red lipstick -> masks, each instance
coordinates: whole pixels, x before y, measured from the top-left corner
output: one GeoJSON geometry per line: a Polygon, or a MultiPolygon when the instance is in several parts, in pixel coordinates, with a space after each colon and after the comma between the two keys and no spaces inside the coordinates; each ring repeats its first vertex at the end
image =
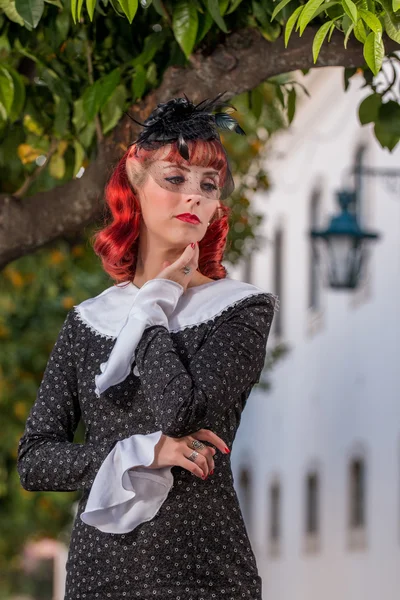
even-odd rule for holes
{"type": "Polygon", "coordinates": [[[177,218],[184,221],[195,224],[199,224],[200,222],[199,218],[195,215],[190,213],[184,213],[179,215],[175,218],[177,218]]]}

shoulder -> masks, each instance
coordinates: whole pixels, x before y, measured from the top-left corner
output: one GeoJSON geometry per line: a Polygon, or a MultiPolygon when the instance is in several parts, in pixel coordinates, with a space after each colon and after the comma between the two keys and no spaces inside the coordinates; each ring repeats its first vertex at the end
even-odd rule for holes
{"type": "Polygon", "coordinates": [[[71,310],[74,316],[74,319],[82,322],[91,329],[93,333],[107,337],[113,338],[117,336],[125,321],[138,290],[139,289],[134,286],[127,282],[110,286],[97,295],[87,299],[76,305],[71,310]]]}
{"type": "Polygon", "coordinates": [[[261,310],[274,312],[277,308],[278,297],[254,285],[244,282],[227,278],[225,278],[202,285],[188,289],[181,298],[179,304],[169,320],[170,331],[178,331],[185,328],[222,318],[228,318],[232,315],[250,311],[252,307],[259,306],[261,310]]]}

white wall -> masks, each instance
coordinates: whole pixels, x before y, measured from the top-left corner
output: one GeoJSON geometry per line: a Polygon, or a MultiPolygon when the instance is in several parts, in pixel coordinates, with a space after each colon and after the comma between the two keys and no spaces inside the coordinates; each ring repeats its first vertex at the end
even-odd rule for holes
{"type": "MultiPolygon", "coordinates": [[[[274,186],[273,191],[256,195],[255,205],[267,218],[261,232],[267,239],[265,246],[254,258],[252,283],[273,293],[273,233],[280,224],[284,229],[284,290],[281,300],[284,340],[290,347],[290,353],[273,371],[271,392],[253,391],[244,414],[232,455],[235,478],[242,463],[253,468],[253,528],[250,534],[262,577],[265,600],[377,600],[397,600],[400,593],[399,487],[400,461],[400,379],[399,356],[400,322],[398,315],[400,294],[400,195],[390,195],[383,179],[369,178],[366,182],[363,203],[365,219],[362,225],[380,233],[381,239],[372,246],[368,280],[358,292],[340,292],[322,289],[322,310],[313,315],[308,308],[309,250],[309,204],[313,187],[319,183],[322,191],[323,226],[338,209],[333,193],[345,183],[343,172],[352,165],[357,146],[361,141],[368,145],[365,162],[368,166],[400,168],[400,147],[391,154],[378,145],[370,126],[360,127],[356,109],[369,90],[361,88],[362,78],[353,79],[349,91],[344,93],[342,69],[313,70],[303,81],[313,96],[303,100],[291,128],[275,137],[266,157],[266,166],[274,186]],[[360,446],[364,450],[367,463],[367,537],[365,546],[356,551],[348,550],[348,500],[347,467],[352,451],[360,446]],[[321,480],[321,550],[309,555],[304,548],[304,480],[307,467],[319,464],[321,480]],[[282,539],[280,557],[270,557],[268,541],[269,500],[266,487],[275,473],[280,477],[283,494],[282,539]]],[[[232,276],[240,278],[239,271],[230,269],[232,276]]],[[[277,341],[271,333],[269,348],[277,341]]]]}

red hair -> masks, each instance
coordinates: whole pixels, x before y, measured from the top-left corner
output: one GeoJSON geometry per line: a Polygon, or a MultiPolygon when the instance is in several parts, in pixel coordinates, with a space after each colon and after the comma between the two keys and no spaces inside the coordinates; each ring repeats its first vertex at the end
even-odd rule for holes
{"type": "MultiPolygon", "coordinates": [[[[111,221],[93,235],[92,242],[95,253],[101,258],[103,268],[116,283],[133,280],[135,276],[141,218],[140,203],[130,182],[127,171],[127,161],[133,161],[145,171],[146,163],[157,160],[162,153],[162,159],[179,164],[188,163],[179,154],[176,143],[170,143],[170,150],[164,146],[155,150],[138,149],[136,145],[131,146],[125,153],[114,169],[105,188],[105,205],[111,215],[111,221]]],[[[212,219],[203,238],[199,243],[199,256],[198,269],[202,274],[215,280],[225,278],[227,274],[222,262],[229,228],[228,219],[230,215],[230,208],[220,203],[217,213],[212,219]]],[[[228,168],[224,151],[221,144],[218,140],[205,141],[201,140],[188,141],[190,157],[189,163],[196,166],[209,167],[220,171],[220,185],[223,186],[228,168]]]]}

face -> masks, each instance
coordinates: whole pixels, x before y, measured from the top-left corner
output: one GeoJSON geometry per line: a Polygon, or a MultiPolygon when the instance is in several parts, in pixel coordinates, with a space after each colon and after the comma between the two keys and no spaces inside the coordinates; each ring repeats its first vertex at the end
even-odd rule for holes
{"type": "Polygon", "coordinates": [[[143,221],[148,231],[154,236],[172,246],[182,247],[202,239],[207,231],[208,223],[218,208],[220,192],[219,183],[219,173],[214,169],[187,164],[179,166],[166,160],[157,160],[146,167],[146,180],[141,186],[136,188],[141,206],[143,221]],[[183,220],[176,217],[185,213],[197,216],[200,222],[192,222],[183,220]]]}

